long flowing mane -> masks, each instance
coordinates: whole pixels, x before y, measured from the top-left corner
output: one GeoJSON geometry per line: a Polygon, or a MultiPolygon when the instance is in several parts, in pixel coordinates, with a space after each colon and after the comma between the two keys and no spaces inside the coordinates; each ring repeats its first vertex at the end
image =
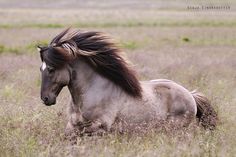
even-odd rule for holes
{"type": "Polygon", "coordinates": [[[125,60],[121,55],[121,51],[111,39],[107,36],[100,32],[84,32],[77,30],[73,30],[69,28],[59,34],[52,40],[50,44],[46,49],[48,49],[47,55],[41,54],[42,60],[46,60],[56,67],[66,63],[78,57],[83,57],[86,62],[98,73],[104,77],[110,80],[122,89],[128,94],[134,97],[141,97],[142,90],[139,82],[134,72],[129,66],[125,60]]]}

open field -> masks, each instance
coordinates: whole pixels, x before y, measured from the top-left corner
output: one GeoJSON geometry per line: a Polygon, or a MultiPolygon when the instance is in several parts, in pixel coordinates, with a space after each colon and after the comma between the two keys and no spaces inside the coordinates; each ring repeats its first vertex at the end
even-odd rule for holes
{"type": "MultiPolygon", "coordinates": [[[[150,3],[134,0],[129,3],[125,1],[104,3],[94,2],[86,2],[82,8],[82,1],[69,3],[64,0],[60,0],[57,5],[53,5],[51,0],[40,1],[40,5],[35,1],[24,0],[21,4],[15,0],[11,2],[0,0],[0,106],[0,157],[17,156],[102,156],[175,156],[236,156],[236,124],[236,44],[236,2],[226,0],[225,4],[231,4],[231,10],[219,11],[188,11],[184,2],[179,0],[172,3],[168,2],[163,4],[159,1],[151,1],[150,3]],[[152,130],[144,135],[117,135],[113,134],[102,137],[88,137],[78,138],[78,144],[72,147],[64,138],[64,129],[67,121],[66,117],[69,94],[65,88],[58,98],[58,104],[52,107],[47,107],[42,104],[40,98],[40,59],[35,47],[38,43],[45,44],[65,27],[70,26],[80,28],[84,30],[94,30],[106,32],[111,35],[114,39],[124,50],[138,73],[140,80],[146,80],[160,78],[165,78],[173,80],[181,84],[189,90],[197,89],[205,94],[211,101],[219,116],[220,124],[214,132],[205,131],[201,128],[186,128],[171,133],[163,131],[155,134],[152,130]]],[[[188,3],[197,4],[193,0],[188,3]]],[[[211,2],[218,4],[217,0],[211,2]]]]}

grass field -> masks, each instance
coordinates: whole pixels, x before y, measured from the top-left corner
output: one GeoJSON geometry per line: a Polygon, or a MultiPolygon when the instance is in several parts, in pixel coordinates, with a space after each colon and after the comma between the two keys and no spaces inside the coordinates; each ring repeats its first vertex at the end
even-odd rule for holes
{"type": "Polygon", "coordinates": [[[127,2],[123,0],[119,3],[115,1],[101,1],[85,2],[72,0],[70,4],[67,0],[61,0],[55,5],[52,0],[32,1],[27,0],[19,1],[14,0],[10,1],[0,0],[0,136],[0,157],[50,156],[128,156],[175,156],[236,156],[236,124],[236,43],[236,4],[233,0],[224,2],[212,0],[212,4],[231,5],[231,10],[196,11],[186,10],[187,5],[204,4],[204,1],[190,0],[187,4],[183,1],[163,2],[159,0],[147,2],[135,0],[127,2]],[[58,104],[52,107],[47,107],[40,102],[40,58],[35,48],[36,44],[46,44],[60,31],[70,26],[86,30],[102,31],[111,35],[118,44],[123,48],[139,75],[140,80],[163,78],[171,79],[181,84],[190,90],[197,89],[205,94],[211,101],[219,116],[220,122],[215,132],[206,131],[201,128],[186,128],[174,132],[164,131],[156,133],[152,130],[144,135],[118,135],[112,134],[101,137],[88,137],[78,138],[78,145],[72,146],[64,138],[64,129],[67,121],[66,112],[70,97],[67,88],[63,90],[58,99],[58,104]]]}

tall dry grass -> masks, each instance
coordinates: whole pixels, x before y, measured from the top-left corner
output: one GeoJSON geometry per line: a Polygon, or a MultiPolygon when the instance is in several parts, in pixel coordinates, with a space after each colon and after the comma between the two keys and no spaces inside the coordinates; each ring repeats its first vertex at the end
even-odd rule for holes
{"type": "MultiPolygon", "coordinates": [[[[184,11],[158,11],[154,9],[149,11],[140,9],[134,11],[130,10],[124,15],[119,10],[115,12],[113,19],[116,23],[108,27],[92,25],[103,21],[109,21],[111,10],[95,10],[91,13],[86,9],[79,11],[74,10],[69,12],[63,10],[58,19],[45,16],[50,14],[55,15],[58,11],[23,9],[0,10],[10,18],[16,11],[18,19],[11,20],[0,14],[0,21],[13,27],[0,27],[0,43],[4,48],[0,56],[0,156],[101,156],[225,156],[234,156],[236,152],[235,146],[236,94],[236,80],[235,25],[208,25],[200,23],[205,20],[210,23],[218,20],[209,12],[205,12],[198,15],[184,11]],[[220,123],[214,133],[197,127],[191,127],[172,132],[164,130],[157,133],[151,129],[146,135],[132,134],[126,134],[122,135],[110,134],[103,137],[86,137],[78,138],[78,145],[72,146],[64,138],[64,129],[66,122],[66,108],[69,101],[69,93],[65,88],[59,96],[58,105],[51,107],[47,107],[42,104],[39,97],[40,85],[40,74],[39,70],[40,60],[38,53],[32,49],[36,40],[44,43],[54,36],[62,28],[46,27],[33,27],[29,25],[37,20],[39,24],[45,21],[52,24],[56,23],[69,24],[68,19],[72,19],[73,23],[80,21],[86,22],[87,16],[90,23],[88,30],[99,30],[111,34],[124,49],[138,73],[141,80],[160,78],[171,79],[181,84],[190,90],[197,89],[207,95],[219,115],[220,123]],[[122,24],[134,19],[141,19],[145,24],[140,26],[134,25],[123,26],[122,24]],[[161,19],[172,26],[160,25],[151,25],[147,23],[161,19]],[[179,25],[172,19],[176,17],[191,24],[179,25]],[[18,48],[19,53],[7,52],[6,48],[18,48]],[[17,22],[25,21],[29,23],[23,27],[17,27],[17,22]],[[29,14],[26,19],[25,13],[29,14]],[[100,13],[95,18],[96,13],[100,13]]],[[[221,21],[231,21],[235,16],[235,12],[217,13],[221,21]]]]}

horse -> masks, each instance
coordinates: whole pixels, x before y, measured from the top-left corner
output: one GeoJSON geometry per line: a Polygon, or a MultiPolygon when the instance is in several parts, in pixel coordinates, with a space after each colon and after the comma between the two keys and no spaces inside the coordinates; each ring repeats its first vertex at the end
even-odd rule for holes
{"type": "Polygon", "coordinates": [[[91,133],[97,133],[101,131],[108,132],[114,129],[120,129],[116,124],[120,123],[133,124],[138,125],[151,123],[151,121],[171,121],[182,127],[188,126],[193,122],[197,120],[204,128],[213,130],[216,127],[217,115],[209,100],[202,94],[196,91],[191,92],[182,86],[173,81],[165,79],[160,79],[148,81],[139,81],[136,73],[122,54],[123,52],[109,36],[101,32],[91,31],[84,31],[68,28],[63,31],[54,37],[48,46],[38,46],[39,51],[42,64],[40,68],[42,76],[41,89],[41,98],[44,104],[48,106],[56,104],[56,99],[63,87],[67,86],[71,96],[71,101],[69,107],[69,117],[65,132],[68,135],[78,132],[82,134],[91,133]]]}

